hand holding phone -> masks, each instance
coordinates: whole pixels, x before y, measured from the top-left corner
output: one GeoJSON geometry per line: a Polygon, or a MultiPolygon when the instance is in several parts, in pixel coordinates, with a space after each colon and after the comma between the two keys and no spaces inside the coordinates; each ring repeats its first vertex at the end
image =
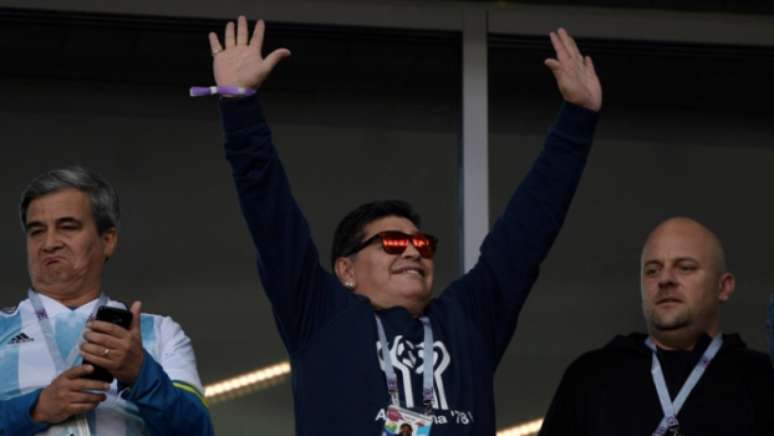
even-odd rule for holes
{"type": "MultiPolygon", "coordinates": [[[[123,328],[129,330],[133,316],[131,312],[125,309],[107,306],[103,306],[99,308],[95,317],[96,320],[108,322],[122,327],[123,328]]],[[[92,364],[95,370],[84,377],[88,378],[103,381],[107,383],[111,383],[115,377],[103,367],[91,362],[84,360],[84,364],[92,364]]],[[[111,350],[106,347],[108,357],[111,350]]]]}
{"type": "Polygon", "coordinates": [[[109,307],[100,308],[95,319],[87,324],[87,328],[84,334],[84,342],[80,349],[85,361],[95,366],[96,370],[89,376],[109,383],[115,378],[127,385],[133,384],[141,369],[144,358],[140,328],[140,316],[141,302],[135,302],[132,306],[130,311],[109,307]]]}

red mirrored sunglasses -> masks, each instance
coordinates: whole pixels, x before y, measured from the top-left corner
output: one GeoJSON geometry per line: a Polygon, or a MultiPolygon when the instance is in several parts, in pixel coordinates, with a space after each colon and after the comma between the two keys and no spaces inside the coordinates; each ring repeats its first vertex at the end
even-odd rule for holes
{"type": "Polygon", "coordinates": [[[422,257],[429,259],[433,258],[438,242],[438,238],[430,234],[422,233],[407,234],[399,231],[384,231],[378,233],[359,244],[344,254],[344,256],[349,256],[358,252],[378,240],[381,241],[381,245],[384,251],[389,254],[394,255],[402,254],[408,247],[410,242],[422,257]]]}

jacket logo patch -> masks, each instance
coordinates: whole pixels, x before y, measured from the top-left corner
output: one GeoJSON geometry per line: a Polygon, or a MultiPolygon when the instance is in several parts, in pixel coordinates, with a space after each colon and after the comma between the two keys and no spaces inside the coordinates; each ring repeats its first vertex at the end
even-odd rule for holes
{"type": "MultiPolygon", "coordinates": [[[[402,380],[402,392],[406,400],[406,407],[411,408],[415,407],[412,382],[412,373],[420,375],[424,373],[424,343],[422,342],[416,344],[404,339],[403,335],[399,335],[394,338],[390,351],[390,357],[399,379],[402,380]]],[[[433,345],[433,363],[434,381],[433,409],[449,410],[445,392],[445,388],[442,376],[450,364],[451,358],[444,343],[436,340],[433,345]]],[[[378,340],[376,345],[381,368],[384,372],[384,365],[381,350],[381,345],[378,340]]],[[[419,385],[417,389],[420,393],[423,387],[419,385]]]]}
{"type": "Polygon", "coordinates": [[[12,338],[9,342],[9,344],[18,344],[32,342],[35,340],[24,333],[20,333],[12,338]]]}

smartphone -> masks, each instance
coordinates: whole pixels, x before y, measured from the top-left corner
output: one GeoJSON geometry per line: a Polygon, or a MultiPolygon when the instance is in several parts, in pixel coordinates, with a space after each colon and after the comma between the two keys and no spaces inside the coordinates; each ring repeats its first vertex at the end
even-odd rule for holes
{"type": "MultiPolygon", "coordinates": [[[[131,312],[127,310],[119,308],[106,306],[100,306],[94,319],[112,323],[120,326],[126,329],[130,328],[133,316],[131,312]]],[[[112,383],[114,376],[105,369],[99,366],[86,361],[84,361],[84,364],[90,364],[94,366],[94,371],[85,377],[88,378],[98,380],[108,383],[112,383]]]]}

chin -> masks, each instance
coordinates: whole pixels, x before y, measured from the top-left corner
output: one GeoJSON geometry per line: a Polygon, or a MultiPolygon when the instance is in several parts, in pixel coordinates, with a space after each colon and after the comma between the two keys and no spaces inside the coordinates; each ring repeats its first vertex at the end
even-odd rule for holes
{"type": "Polygon", "coordinates": [[[674,316],[668,316],[662,317],[656,316],[651,320],[651,324],[658,330],[663,331],[668,331],[681,329],[691,325],[690,318],[684,315],[676,315],[674,316]]]}
{"type": "Polygon", "coordinates": [[[424,287],[414,288],[401,289],[400,294],[409,299],[420,301],[426,301],[430,299],[432,294],[430,290],[424,287]]]}

